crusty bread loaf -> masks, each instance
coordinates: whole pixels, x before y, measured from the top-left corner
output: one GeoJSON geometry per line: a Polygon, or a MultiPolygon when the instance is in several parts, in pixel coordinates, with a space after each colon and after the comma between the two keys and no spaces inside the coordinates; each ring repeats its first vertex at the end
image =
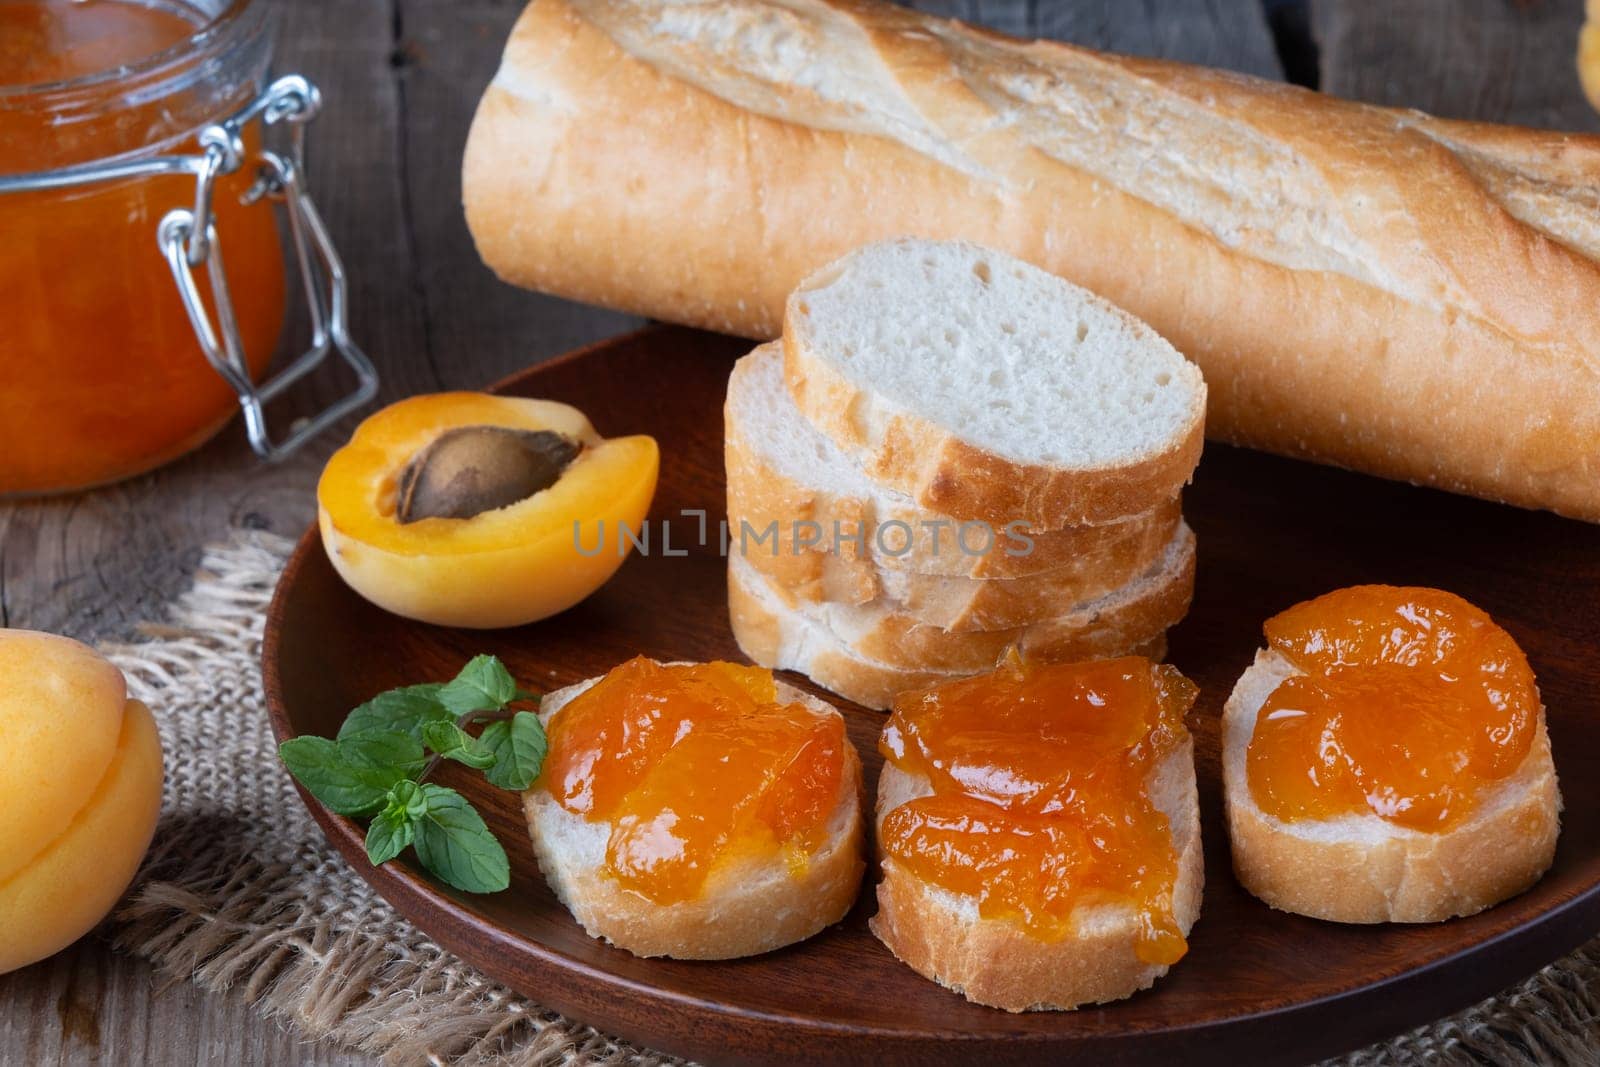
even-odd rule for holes
{"type": "Polygon", "coordinates": [[[1225,440],[1600,521],[1600,192],[1600,139],[1447,121],[1326,98],[1297,88],[1156,60],[1113,57],[1054,42],[1022,42],[868,0],[534,0],[517,24],[474,122],[463,167],[466,216],[485,262],[513,283],[679,322],[769,339],[778,334],[785,297],[810,272],[871,239],[907,235],[961,237],[1007,251],[1100,294],[1144,320],[1202,368],[1210,388],[1209,432],[1225,440]]]}
{"type": "Polygon", "coordinates": [[[1261,811],[1253,801],[1247,778],[1247,751],[1260,707],[1283,680],[1301,672],[1275,650],[1264,649],[1240,678],[1225,707],[1223,722],[1224,783],[1234,866],[1241,885],[1273,907],[1313,917],[1349,923],[1432,922],[1475,913],[1531,887],[1551,864],[1559,830],[1560,800],[1542,708],[1537,737],[1522,766],[1482,801],[1481,808],[1454,830],[1435,834],[1399,826],[1374,814],[1354,814],[1331,820],[1283,822],[1261,811]]]}
{"type": "Polygon", "coordinates": [[[1113,524],[1027,532],[1024,539],[1002,524],[961,522],[919,509],[909,497],[874,483],[799,414],[784,385],[779,347],[769,343],[737,362],[730,377],[724,415],[729,527],[749,558],[788,598],[859,603],[888,595],[921,621],[955,630],[1006,628],[1112,591],[1143,573],[1171,541],[1181,518],[1176,496],[1139,515],[1113,524]],[[817,538],[815,545],[796,543],[801,538],[817,538]]]}
{"type": "MultiPolygon", "coordinates": [[[[555,894],[589,934],[641,956],[667,956],[684,959],[725,959],[762,953],[808,938],[843,917],[853,905],[864,869],[861,767],[853,745],[844,744],[845,772],[825,843],[800,866],[781,853],[737,859],[714,869],[698,899],[662,905],[621,887],[604,873],[609,821],[591,821],[562,807],[538,785],[524,793],[524,807],[536,860],[555,894]]],[[[550,693],[542,699],[539,714],[546,723],[599,679],[592,679],[550,693]]],[[[778,681],[779,700],[804,704],[821,716],[839,714],[824,701],[778,681]]]]}
{"type": "Polygon", "coordinates": [[[1049,529],[1127,518],[1179,493],[1198,463],[1203,435],[1206,389],[1198,370],[1145,324],[1091,293],[1010,256],[965,242],[902,239],[867,245],[805,278],[787,300],[782,340],[786,381],[798,409],[823,434],[846,449],[869,476],[904,491],[926,508],[966,519],[1006,522],[1018,519],[1049,529]]]}
{"type": "MultiPolygon", "coordinates": [[[[883,874],[877,890],[879,911],[869,923],[874,933],[900,959],[919,972],[979,1003],[1012,1011],[1071,1008],[1121,999],[1149,986],[1169,968],[1143,962],[1134,953],[1140,930],[1138,913],[1124,905],[1100,905],[1074,914],[1079,930],[1060,942],[1041,941],[1009,921],[980,918],[976,901],[923,880],[889,857],[881,857],[883,874]]],[[[1149,789],[1152,802],[1169,820],[1178,867],[1173,897],[1173,917],[1186,937],[1200,913],[1204,870],[1192,741],[1186,741],[1155,768],[1149,789]]],[[[885,763],[880,776],[875,821],[880,830],[886,814],[902,804],[933,792],[927,778],[885,763]]]]}
{"type": "MultiPolygon", "coordinates": [[[[883,709],[891,705],[896,695],[910,689],[928,687],[993,668],[1011,646],[996,646],[992,657],[964,652],[962,661],[976,665],[958,669],[941,665],[939,661],[906,659],[888,663],[872,657],[829,628],[814,612],[786,604],[767,581],[736,559],[729,559],[729,607],[732,632],[742,652],[754,662],[774,668],[797,671],[828,690],[865,707],[883,709]]],[[[1093,627],[1059,643],[1054,651],[1066,653],[1053,658],[1092,658],[1139,654],[1158,661],[1165,654],[1165,626],[1150,633],[1093,627]]]]}

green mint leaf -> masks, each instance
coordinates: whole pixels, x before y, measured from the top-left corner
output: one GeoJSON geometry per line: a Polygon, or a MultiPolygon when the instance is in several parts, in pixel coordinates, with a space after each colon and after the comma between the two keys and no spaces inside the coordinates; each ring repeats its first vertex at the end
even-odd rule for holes
{"type": "Polygon", "coordinates": [[[279,757],[293,776],[317,799],[332,811],[342,815],[356,816],[370,814],[384,804],[390,788],[403,776],[393,771],[388,772],[354,766],[340,752],[338,745],[330,739],[308,735],[291,739],[279,745],[279,757]]]}
{"type": "Polygon", "coordinates": [[[404,813],[413,820],[421,817],[427,810],[426,796],[417,782],[409,780],[398,782],[390,791],[386,809],[404,813]]]}
{"type": "Polygon", "coordinates": [[[407,733],[390,730],[370,730],[351,733],[342,733],[337,742],[339,754],[352,766],[360,769],[376,771],[393,771],[403,778],[410,778],[421,772],[428,761],[421,742],[407,733]]]}
{"type": "Polygon", "coordinates": [[[541,695],[518,687],[515,691],[514,698],[517,701],[531,702],[538,704],[542,699],[541,695]]]}
{"type": "Polygon", "coordinates": [[[391,807],[381,812],[374,818],[369,826],[365,841],[369,861],[375,866],[385,863],[399,855],[414,839],[415,823],[403,809],[397,810],[391,807]]]}
{"type": "Polygon", "coordinates": [[[475,711],[496,710],[503,707],[516,697],[518,691],[514,680],[499,659],[490,655],[478,655],[468,662],[455,679],[443,686],[438,695],[442,704],[457,718],[475,711]]]}
{"type": "Polygon", "coordinates": [[[443,758],[454,760],[478,769],[486,769],[494,764],[496,757],[475,738],[453,722],[442,722],[436,721],[427,723],[424,728],[424,740],[427,746],[443,758]]]}
{"type": "Polygon", "coordinates": [[[547,742],[543,726],[535,713],[522,711],[512,718],[491,723],[484,729],[478,740],[494,757],[494,764],[486,770],[485,777],[492,784],[503,789],[526,790],[537,779],[547,752],[547,742]]]}
{"type": "Polygon", "coordinates": [[[455,790],[425,782],[419,787],[426,804],[426,813],[416,822],[413,844],[424,867],[449,885],[467,892],[482,893],[497,892],[509,887],[509,861],[503,848],[471,805],[455,790]]]}
{"type": "Polygon", "coordinates": [[[351,711],[338,732],[341,739],[349,734],[376,731],[405,732],[420,741],[423,724],[429,721],[455,718],[438,699],[443,683],[427,683],[394,689],[381,693],[351,711]]]}
{"type": "Polygon", "coordinates": [[[369,826],[366,843],[369,859],[376,867],[394,858],[413,842],[417,823],[427,811],[427,799],[421,787],[415,782],[408,779],[396,783],[388,793],[386,805],[369,826]]]}

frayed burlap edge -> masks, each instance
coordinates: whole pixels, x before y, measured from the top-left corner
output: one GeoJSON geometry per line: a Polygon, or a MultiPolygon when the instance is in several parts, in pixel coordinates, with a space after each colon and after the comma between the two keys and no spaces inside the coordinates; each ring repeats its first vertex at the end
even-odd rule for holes
{"type": "MultiPolygon", "coordinates": [[[[571,1022],[498,985],[436,945],[390,909],[322,839],[278,765],[261,695],[258,661],[264,609],[292,543],[267,533],[239,531],[230,543],[207,550],[193,588],[176,602],[166,623],[145,628],[143,641],[107,650],[129,676],[132,693],[157,709],[167,750],[168,790],[155,845],[114,924],[115,942],[168,973],[238,997],[319,1037],[399,1063],[609,1064],[643,1067],[675,1062],[571,1022]]],[[[1331,1062],[1357,1067],[1428,1063],[1512,1065],[1593,1062],[1600,1047],[1600,944],[1597,940],[1514,987],[1449,1018],[1331,1062]]]]}

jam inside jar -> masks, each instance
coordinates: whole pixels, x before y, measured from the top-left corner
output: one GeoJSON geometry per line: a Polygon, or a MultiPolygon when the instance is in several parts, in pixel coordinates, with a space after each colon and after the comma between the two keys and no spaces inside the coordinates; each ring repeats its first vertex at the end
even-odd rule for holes
{"type": "MultiPolygon", "coordinates": [[[[0,193],[0,431],[0,495],[50,493],[110,482],[153,468],[204,443],[239,409],[239,398],[206,360],[157,241],[158,226],[168,211],[195,204],[195,175],[172,172],[0,193]]],[[[195,152],[196,132],[239,111],[261,91],[270,61],[272,26],[260,0],[0,0],[0,176],[35,176],[72,168],[195,152]]],[[[285,311],[285,261],[275,212],[263,202],[244,202],[256,172],[249,165],[218,177],[211,208],[244,355],[252,379],[260,379],[275,350],[285,311]]],[[[260,147],[260,124],[250,123],[241,130],[247,159],[260,147]]],[[[215,314],[204,271],[198,271],[202,301],[215,314]]]]}

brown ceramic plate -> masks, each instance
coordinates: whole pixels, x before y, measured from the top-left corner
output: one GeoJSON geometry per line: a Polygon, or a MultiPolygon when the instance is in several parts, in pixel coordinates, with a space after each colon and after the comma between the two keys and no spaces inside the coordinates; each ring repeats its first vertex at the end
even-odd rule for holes
{"type": "MultiPolygon", "coordinates": [[[[564,1013],[646,1045],[714,1062],[870,1061],[881,1065],[944,1058],[1005,1063],[1084,1057],[1083,1062],[1298,1062],[1357,1047],[1457,1010],[1533,972],[1600,930],[1600,666],[1600,528],[1215,445],[1209,447],[1185,506],[1201,545],[1198,590],[1191,616],[1172,633],[1170,658],[1203,688],[1193,716],[1207,862],[1205,903],[1186,958],[1152,990],[1106,1008],[1015,1016],[973,1005],[902,967],[867,931],[871,890],[847,920],[806,943],[756,958],[714,964],[640,959],[588,938],[547,890],[526,842],[516,798],[447,774],[484,812],[512,856],[512,889],[478,898],[440,887],[408,860],[373,869],[365,859],[361,827],[304,798],[329,838],[386,899],[434,938],[497,979],[564,1013]],[[1368,581],[1442,586],[1486,608],[1522,643],[1540,678],[1567,810],[1555,867],[1528,893],[1472,918],[1427,926],[1347,927],[1276,913],[1243,892],[1231,876],[1218,777],[1218,713],[1236,677],[1250,662],[1265,618],[1288,605],[1339,586],[1368,581]]],[[[551,689],[601,673],[638,652],[665,659],[739,658],[726,623],[723,568],[715,548],[695,545],[696,524],[681,509],[723,514],[721,397],[730,364],[749,344],[676,328],[651,328],[544,363],[503,384],[503,392],[569,401],[589,413],[602,434],[652,433],[662,446],[662,476],[652,518],[672,521],[674,552],[632,557],[611,583],[576,609],[537,625],[500,632],[455,631],[409,622],[372,607],[343,585],[326,560],[315,528],[305,534],[282,579],[268,617],[263,668],[277,736],[333,735],[347,709],[389,686],[449,677],[475,652],[498,654],[526,686],[551,689]]],[[[847,706],[851,734],[875,780],[880,715],[847,706]]]]}

